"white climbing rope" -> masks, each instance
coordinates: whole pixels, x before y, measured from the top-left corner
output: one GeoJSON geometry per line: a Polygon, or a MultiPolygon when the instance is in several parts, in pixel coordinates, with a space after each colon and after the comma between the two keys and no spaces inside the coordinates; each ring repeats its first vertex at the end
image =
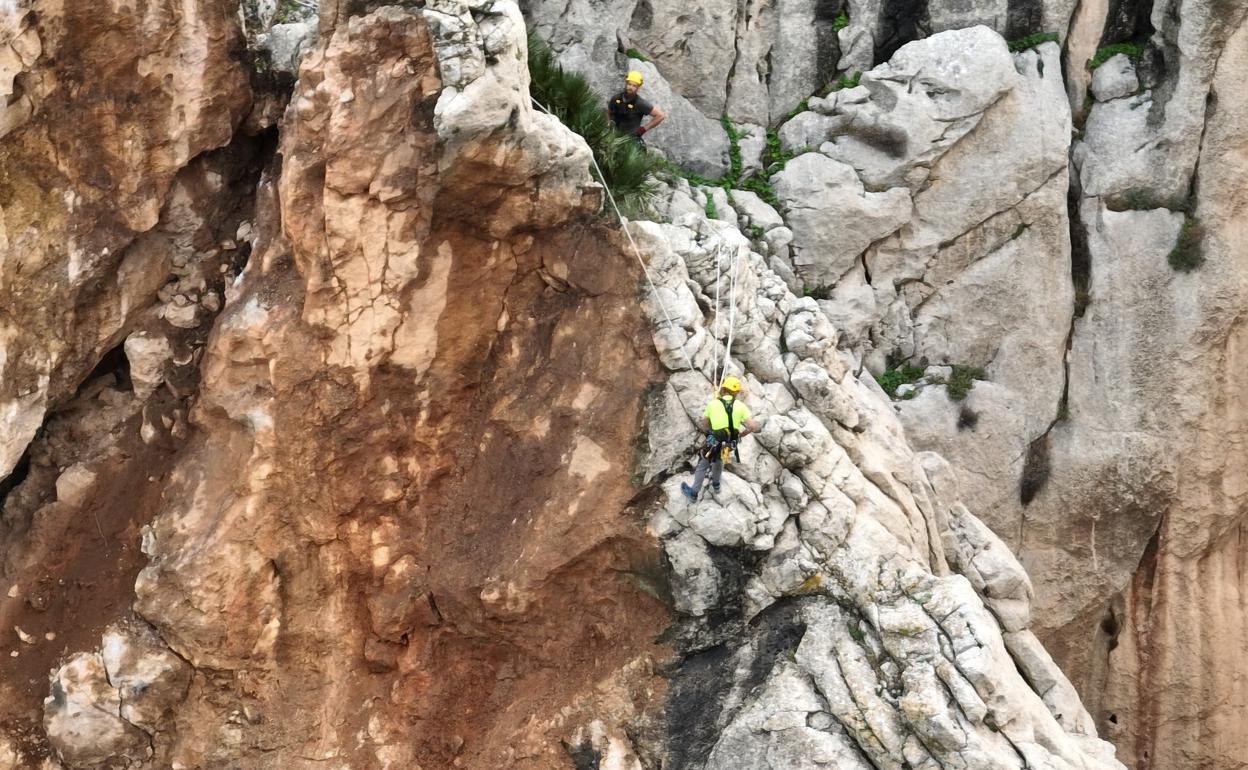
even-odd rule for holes
{"type": "MultiPolygon", "coordinates": [[[[715,299],[713,330],[713,339],[718,340],[719,336],[720,294],[720,285],[722,272],[721,268],[723,254],[722,249],[716,249],[716,256],[715,299]]],[[[718,357],[716,357],[712,382],[713,386],[718,387],[718,384],[722,382],[722,376],[719,365],[718,357]]]]}
{"type": "MultiPolygon", "coordinates": [[[[629,241],[636,260],[642,268],[650,288],[652,295],[662,311],[665,320],[669,328],[675,327],[670,314],[659,292],[646,263],[640,254],[640,250],[629,229],[626,225],[623,229],[629,241]]],[[[612,207],[618,219],[623,222],[625,218],[619,208],[609,187],[603,181],[603,188],[612,207]]],[[[683,344],[681,344],[680,351],[690,371],[698,371],[683,344]]],[[[591,162],[597,172],[599,180],[606,179],[591,150],[591,162]]],[[[552,112],[531,96],[532,103],[548,115],[555,117],[552,112]]]]}
{"type": "MultiPolygon", "coordinates": [[[[735,333],[736,302],[738,279],[741,259],[738,253],[734,258],[734,263],[730,285],[729,299],[730,305],[728,328],[728,338],[726,343],[723,364],[720,370],[723,376],[727,376],[735,333]]],[[[717,376],[715,384],[717,388],[721,381],[717,376]]]]}

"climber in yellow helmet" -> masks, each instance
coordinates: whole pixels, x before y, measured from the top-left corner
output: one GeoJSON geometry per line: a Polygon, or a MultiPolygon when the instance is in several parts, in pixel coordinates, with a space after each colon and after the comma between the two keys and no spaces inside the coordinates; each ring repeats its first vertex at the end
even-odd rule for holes
{"type": "Polygon", "coordinates": [[[757,429],[746,404],[739,400],[741,382],[736,376],[727,376],[721,383],[718,394],[708,402],[704,410],[700,428],[708,434],[696,469],[692,486],[682,482],[681,487],[682,493],[692,501],[696,501],[708,470],[711,476],[712,494],[719,494],[722,471],[730,453],[735,452],[738,440],[757,429]]]}
{"type": "Polygon", "coordinates": [[[644,82],[641,72],[633,70],[626,74],[624,90],[612,96],[607,105],[607,115],[618,130],[635,137],[638,144],[644,147],[642,136],[662,123],[666,116],[662,109],[640,96],[639,91],[644,82]],[[642,120],[648,115],[652,118],[647,125],[642,125],[642,120]]]}

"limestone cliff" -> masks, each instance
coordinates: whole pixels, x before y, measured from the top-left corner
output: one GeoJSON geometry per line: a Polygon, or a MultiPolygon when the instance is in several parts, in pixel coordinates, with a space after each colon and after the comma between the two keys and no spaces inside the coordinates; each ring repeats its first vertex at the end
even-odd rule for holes
{"type": "MultiPolygon", "coordinates": [[[[1243,290],[1238,208],[1244,156],[1240,133],[1245,10],[1241,3],[1196,1],[931,2],[761,3],[722,9],[737,31],[733,67],[699,56],[677,6],[658,2],[620,3],[605,24],[532,1],[533,21],[565,46],[565,60],[605,81],[637,54],[652,59],[678,94],[690,94],[689,77],[725,90],[724,111],[737,125],[745,168],[763,152],[778,207],[768,208],[750,194],[734,191],[726,220],[739,224],[793,290],[815,296],[848,350],[886,383],[913,366],[893,404],[914,447],[938,452],[952,463],[968,505],[1017,553],[1036,583],[1035,623],[1126,763],[1138,767],[1237,767],[1248,749],[1241,727],[1248,699],[1241,679],[1243,638],[1242,501],[1237,353],[1243,290]],[[837,55],[830,71],[811,68],[796,89],[788,56],[792,49],[837,55]],[[768,127],[792,160],[750,142],[768,127]],[[821,36],[835,16],[836,42],[831,49],[821,36]],[[983,26],[1010,40],[1013,56],[983,26]]],[[[676,155],[717,161],[717,172],[731,171],[726,147],[671,131],[664,146],[676,155]]],[[[690,95],[695,121],[717,117],[690,95]]],[[[694,206],[718,193],[691,190],[694,206]]]]}
{"type": "Polygon", "coordinates": [[[78,0],[0,0],[0,630],[0,768],[783,768],[1239,768],[1245,749],[1244,635],[1237,357],[1243,273],[1238,267],[1248,9],[1216,0],[710,2],[489,0],[91,4],[78,0]],[[656,179],[648,220],[615,222],[583,140],[529,102],[526,24],[605,93],[624,66],[640,68],[671,120],[653,134],[655,151],[723,186],[656,179]],[[724,368],[743,378],[760,430],[745,439],[719,493],[691,503],[682,494],[702,406],[724,368]]]}

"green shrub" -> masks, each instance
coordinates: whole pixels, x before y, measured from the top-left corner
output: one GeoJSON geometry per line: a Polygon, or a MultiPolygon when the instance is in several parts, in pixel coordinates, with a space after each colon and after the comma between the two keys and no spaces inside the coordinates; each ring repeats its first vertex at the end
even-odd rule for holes
{"type": "Polygon", "coordinates": [[[986,376],[983,368],[953,364],[951,376],[946,384],[948,396],[954,401],[963,401],[974,386],[974,380],[985,380],[986,376]]]}
{"type": "Polygon", "coordinates": [[[765,231],[762,226],[755,224],[751,224],[749,228],[750,236],[752,240],[757,241],[762,240],[765,235],[765,231]]]}
{"type": "Polygon", "coordinates": [[[1100,48],[1092,58],[1087,61],[1087,69],[1094,70],[1103,64],[1111,58],[1119,54],[1124,54],[1131,58],[1135,58],[1141,55],[1143,51],[1143,46],[1139,44],[1127,42],[1129,43],[1118,43],[1100,48]]]}
{"type": "Polygon", "coordinates": [[[810,297],[819,300],[826,300],[830,299],[833,287],[825,285],[803,285],[803,296],[810,297]]]}
{"type": "MultiPolygon", "coordinates": [[[[856,644],[864,645],[865,639],[865,635],[858,621],[847,623],[846,629],[856,644]]],[[[870,649],[869,645],[866,649],[870,649]]]]}
{"type": "Polygon", "coordinates": [[[1008,47],[1011,52],[1016,53],[1037,47],[1042,44],[1048,42],[1059,42],[1059,35],[1051,32],[1045,33],[1036,33],[1020,39],[1009,42],[1008,47]]]}
{"type": "Polygon", "coordinates": [[[628,48],[625,52],[626,57],[643,62],[648,62],[649,58],[644,55],[635,48],[628,48]]]}
{"type": "Polygon", "coordinates": [[[833,30],[838,32],[847,27],[850,21],[849,17],[846,11],[842,10],[835,19],[833,23],[833,30]]]}
{"type": "Polygon", "coordinates": [[[1187,216],[1181,229],[1175,246],[1168,256],[1168,262],[1173,269],[1180,272],[1190,272],[1203,264],[1205,260],[1203,244],[1205,232],[1203,226],[1197,218],[1192,216],[1187,216]]]}
{"type": "MultiPolygon", "coordinates": [[[[877,382],[890,397],[894,396],[898,387],[903,384],[915,382],[923,376],[924,371],[922,367],[906,364],[902,364],[895,368],[890,367],[875,378],[877,382]]],[[[913,398],[913,392],[904,398],[913,398]]]]}
{"type": "Polygon", "coordinates": [[[600,182],[610,189],[620,207],[627,213],[633,214],[644,211],[655,189],[650,178],[662,168],[661,160],[645,151],[633,138],[617,132],[606,115],[602,100],[581,74],[566,71],[557,64],[549,47],[537,37],[530,35],[528,61],[531,78],[530,95],[570,129],[583,137],[591,149],[602,172],[600,182]]]}
{"type": "MultiPolygon", "coordinates": [[[[729,140],[729,171],[722,178],[711,179],[686,170],[675,164],[667,161],[660,161],[660,168],[669,175],[684,178],[693,186],[722,188],[730,193],[734,189],[746,190],[755,194],[774,208],[780,209],[780,202],[770,182],[770,177],[782,169],[787,162],[798,153],[786,152],[782,149],[777,130],[773,128],[768,130],[762,158],[763,173],[743,179],[744,166],[740,143],[741,133],[725,113],[719,120],[729,140]]],[[[807,100],[803,100],[782,120],[780,124],[809,109],[807,100]]]]}

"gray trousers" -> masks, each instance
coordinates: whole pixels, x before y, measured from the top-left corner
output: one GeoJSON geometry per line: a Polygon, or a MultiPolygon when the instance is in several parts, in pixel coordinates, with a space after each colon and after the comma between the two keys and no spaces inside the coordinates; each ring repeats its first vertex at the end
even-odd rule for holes
{"type": "Polygon", "coordinates": [[[723,468],[720,453],[717,448],[713,455],[713,460],[701,455],[696,467],[692,487],[696,496],[699,492],[709,468],[713,490],[720,485],[723,468]]]}

